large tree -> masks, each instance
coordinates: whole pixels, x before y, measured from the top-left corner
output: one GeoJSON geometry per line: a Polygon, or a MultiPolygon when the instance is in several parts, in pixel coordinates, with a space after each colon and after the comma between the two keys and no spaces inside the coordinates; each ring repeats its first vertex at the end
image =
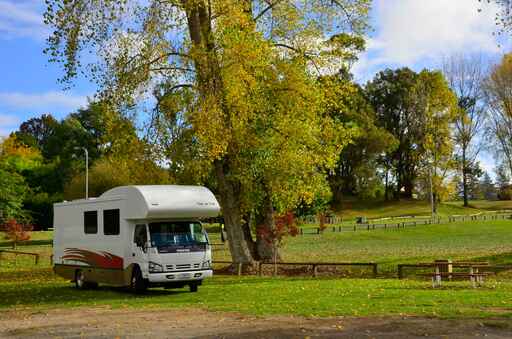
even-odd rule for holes
{"type": "Polygon", "coordinates": [[[423,132],[422,120],[419,116],[424,112],[416,106],[414,89],[418,81],[418,74],[407,68],[394,70],[388,69],[378,73],[372,81],[367,84],[366,91],[369,99],[376,113],[377,119],[377,125],[385,129],[395,137],[398,143],[398,147],[386,152],[386,158],[391,166],[396,185],[394,193],[396,200],[402,195],[408,198],[412,197],[415,181],[418,175],[418,165],[420,157],[420,150],[419,146],[422,142],[423,132]]]}
{"type": "Polygon", "coordinates": [[[476,158],[481,148],[480,140],[483,135],[482,131],[485,118],[485,109],[483,87],[483,82],[485,78],[485,72],[483,62],[481,56],[455,55],[444,60],[443,65],[443,72],[450,87],[457,96],[459,109],[457,113],[454,125],[453,137],[457,150],[457,160],[462,180],[462,188],[463,202],[464,206],[468,206],[468,202],[471,189],[470,185],[471,177],[475,174],[471,172],[475,165],[476,158]]]}
{"type": "Polygon", "coordinates": [[[395,182],[395,198],[403,197],[412,198],[417,179],[421,176],[433,181],[434,194],[440,191],[450,163],[452,143],[449,139],[450,131],[448,124],[453,121],[454,107],[454,96],[440,72],[424,70],[418,73],[406,68],[394,70],[388,69],[377,74],[375,78],[367,84],[366,91],[368,98],[375,110],[377,118],[377,125],[385,129],[395,137],[398,143],[397,147],[386,153],[382,162],[387,168],[391,169],[391,175],[395,182]]]}
{"type": "Polygon", "coordinates": [[[432,210],[433,213],[437,213],[437,204],[445,197],[450,195],[447,190],[446,180],[450,172],[454,168],[453,159],[453,145],[451,135],[451,127],[456,117],[458,110],[456,97],[449,87],[442,73],[438,71],[432,71],[424,70],[419,73],[415,86],[414,85],[412,92],[415,110],[420,123],[422,136],[418,148],[420,154],[418,163],[419,167],[418,170],[430,183],[432,210]]]}
{"type": "Polygon", "coordinates": [[[512,54],[507,54],[502,58],[501,63],[493,67],[491,73],[485,82],[485,91],[489,114],[487,127],[490,135],[495,147],[494,148],[496,157],[503,162],[509,175],[512,174],[512,54]]]}
{"type": "Polygon", "coordinates": [[[349,140],[351,131],[324,114],[321,109],[323,98],[312,73],[325,71],[332,65],[354,57],[354,45],[361,41],[356,37],[365,31],[369,0],[306,1],[196,0],[105,1],[93,0],[49,0],[45,19],[55,30],[49,40],[48,52],[52,60],[62,61],[65,72],[64,81],[72,79],[78,72],[84,51],[97,51],[100,61],[88,68],[93,78],[98,80],[100,91],[104,98],[119,106],[131,105],[143,94],[159,90],[159,102],[168,102],[158,110],[174,119],[190,140],[185,147],[193,148],[197,158],[184,158],[184,165],[196,169],[199,178],[212,177],[219,197],[227,229],[233,262],[251,264],[258,257],[269,258],[269,251],[263,246],[255,246],[248,224],[248,215],[253,214],[261,227],[273,227],[274,208],[283,211],[312,196],[323,187],[325,177],[320,170],[333,166],[338,152],[349,140]]]}
{"type": "Polygon", "coordinates": [[[0,224],[10,219],[16,219],[29,220],[31,216],[24,208],[24,199],[31,194],[30,190],[23,175],[27,171],[29,171],[40,165],[42,158],[39,151],[34,148],[26,146],[13,135],[0,142],[0,224]]]}
{"type": "Polygon", "coordinates": [[[335,206],[341,202],[343,196],[357,196],[364,199],[374,197],[383,184],[378,171],[381,156],[384,152],[389,151],[396,147],[396,138],[383,128],[376,126],[376,115],[366,96],[363,88],[352,80],[352,76],[343,68],[338,74],[322,77],[321,82],[326,94],[326,109],[329,114],[336,117],[345,123],[357,127],[357,134],[349,145],[342,150],[335,168],[329,174],[329,180],[335,206]]]}

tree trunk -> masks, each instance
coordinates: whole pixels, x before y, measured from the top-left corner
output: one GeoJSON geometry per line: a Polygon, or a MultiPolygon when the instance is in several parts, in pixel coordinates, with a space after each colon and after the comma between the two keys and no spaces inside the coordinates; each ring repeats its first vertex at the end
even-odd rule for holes
{"type": "Polygon", "coordinates": [[[264,197],[261,212],[256,218],[257,228],[257,239],[256,243],[257,255],[257,260],[268,262],[272,262],[275,260],[280,261],[280,257],[279,248],[275,244],[276,238],[275,240],[272,236],[275,230],[274,211],[270,195],[267,191],[264,197]]]}
{"type": "Polygon", "coordinates": [[[389,187],[389,171],[386,167],[385,180],[385,186],[384,199],[385,201],[389,201],[389,195],[388,191],[389,187]]]}
{"type": "Polygon", "coordinates": [[[463,201],[464,201],[463,205],[464,207],[468,207],[468,190],[467,175],[468,175],[466,159],[466,149],[463,145],[462,152],[462,167],[463,187],[463,201]]]}
{"type": "Polygon", "coordinates": [[[410,176],[410,174],[408,174],[405,179],[404,182],[404,197],[408,199],[410,199],[413,197],[414,185],[414,181],[410,176]]]}
{"type": "Polygon", "coordinates": [[[220,203],[223,213],[232,261],[236,264],[241,263],[245,265],[254,265],[254,261],[253,254],[249,245],[251,241],[248,241],[246,232],[242,223],[242,217],[240,211],[239,201],[234,189],[233,183],[226,179],[224,164],[225,160],[217,160],[215,163],[215,172],[218,184],[220,199],[220,203]]]}

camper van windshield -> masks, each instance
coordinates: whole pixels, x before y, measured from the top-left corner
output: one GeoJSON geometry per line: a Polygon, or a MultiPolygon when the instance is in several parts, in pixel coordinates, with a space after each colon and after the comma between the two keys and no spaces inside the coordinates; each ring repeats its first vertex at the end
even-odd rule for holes
{"type": "Polygon", "coordinates": [[[179,252],[182,250],[204,250],[206,245],[208,242],[207,237],[200,223],[196,222],[183,222],[157,222],[149,224],[150,236],[151,245],[157,248],[160,253],[173,252],[179,252]]]}

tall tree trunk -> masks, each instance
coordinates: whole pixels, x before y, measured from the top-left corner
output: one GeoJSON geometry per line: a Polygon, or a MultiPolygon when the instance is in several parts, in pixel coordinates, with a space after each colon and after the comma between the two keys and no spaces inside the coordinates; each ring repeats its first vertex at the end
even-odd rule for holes
{"type": "MultiPolygon", "coordinates": [[[[224,95],[223,82],[211,32],[212,26],[209,9],[205,1],[195,1],[181,0],[187,14],[187,20],[190,37],[197,54],[194,58],[198,87],[201,97],[205,98],[212,97],[217,99],[219,107],[225,111],[226,125],[229,125],[229,115],[223,101],[224,95]]],[[[239,194],[235,188],[236,184],[225,176],[229,169],[229,160],[224,157],[214,162],[215,176],[217,180],[221,206],[224,217],[225,225],[231,254],[233,262],[248,265],[254,264],[253,243],[250,231],[243,223],[241,209],[239,203],[239,194]]]]}
{"type": "Polygon", "coordinates": [[[467,174],[468,166],[466,160],[466,147],[462,146],[462,166],[463,186],[463,203],[464,207],[468,207],[468,185],[467,180],[468,172],[467,174]]]}
{"type": "Polygon", "coordinates": [[[414,181],[409,178],[408,177],[404,184],[404,194],[405,198],[410,199],[413,197],[414,183],[412,182],[414,181]]]}
{"type": "Polygon", "coordinates": [[[385,201],[389,201],[389,170],[390,169],[386,168],[385,181],[385,201]]]}
{"type": "Polygon", "coordinates": [[[242,223],[242,217],[240,210],[239,201],[232,183],[226,179],[224,164],[225,160],[217,160],[215,163],[215,172],[218,184],[220,199],[220,204],[222,208],[229,245],[233,263],[241,263],[245,265],[253,265],[254,263],[253,253],[249,245],[251,242],[247,239],[247,235],[242,223]]]}

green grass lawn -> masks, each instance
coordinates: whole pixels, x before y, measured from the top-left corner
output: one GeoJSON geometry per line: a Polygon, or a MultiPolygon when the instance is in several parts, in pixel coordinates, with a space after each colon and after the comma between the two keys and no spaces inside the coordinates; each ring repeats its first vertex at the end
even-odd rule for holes
{"type": "MultiPolygon", "coordinates": [[[[212,310],[233,311],[259,315],[284,314],[324,316],[343,315],[395,315],[399,314],[450,317],[467,317],[512,316],[512,285],[510,273],[502,272],[495,278],[489,279],[484,287],[473,289],[469,281],[449,282],[439,289],[433,289],[428,279],[416,278],[411,272],[409,279],[401,280],[393,278],[396,273],[396,264],[429,261],[434,259],[473,260],[488,260],[494,263],[512,264],[512,221],[495,221],[456,223],[395,229],[334,233],[329,231],[321,235],[305,235],[286,239],[283,250],[283,259],[290,261],[376,261],[379,265],[380,279],[342,278],[322,275],[318,278],[300,277],[290,278],[217,276],[205,283],[196,294],[184,290],[171,290],[155,289],[142,296],[135,296],[122,289],[103,287],[97,290],[83,291],[75,290],[70,283],[52,274],[49,261],[51,232],[33,234],[33,240],[24,246],[20,246],[20,250],[42,253],[45,257],[36,267],[31,258],[21,256],[15,261],[13,256],[4,254],[4,258],[0,261],[0,309],[33,308],[45,309],[57,307],[108,305],[114,307],[200,307],[212,310]]],[[[352,277],[363,276],[354,269],[352,277]]],[[[213,241],[218,242],[218,234],[212,234],[213,241]]],[[[4,242],[0,246],[7,248],[11,244],[4,242]]],[[[215,259],[222,259],[215,252],[215,259]]]]}
{"type": "Polygon", "coordinates": [[[512,264],[512,221],[503,221],[469,222],[459,222],[441,225],[422,225],[414,227],[387,230],[381,229],[365,231],[335,233],[328,231],[321,235],[305,235],[286,239],[283,251],[284,259],[288,261],[357,261],[362,262],[373,261],[379,263],[379,269],[383,272],[392,272],[396,270],[396,264],[430,261],[435,259],[470,260],[489,260],[494,263],[507,263],[512,264]]]}
{"type": "Polygon", "coordinates": [[[73,288],[70,283],[54,276],[47,267],[34,270],[21,270],[0,273],[0,310],[31,308],[31,310],[54,308],[84,306],[90,307],[106,305],[115,308],[131,307],[136,308],[161,308],[199,307],[215,311],[231,311],[259,315],[286,314],[308,316],[353,316],[414,315],[448,317],[512,317],[512,283],[488,281],[485,287],[475,289],[471,288],[468,282],[451,282],[447,288],[431,289],[429,282],[421,281],[389,279],[362,279],[241,277],[217,276],[205,282],[200,288],[198,293],[189,293],[187,289],[177,290],[152,289],[145,295],[137,296],[118,288],[101,287],[96,290],[79,291],[73,288]]]}

